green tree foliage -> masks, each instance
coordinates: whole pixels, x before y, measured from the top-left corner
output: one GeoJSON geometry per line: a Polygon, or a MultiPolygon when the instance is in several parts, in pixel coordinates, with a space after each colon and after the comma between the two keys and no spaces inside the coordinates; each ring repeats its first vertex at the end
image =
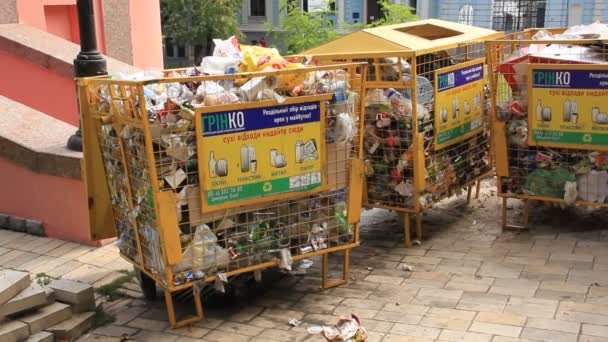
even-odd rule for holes
{"type": "Polygon", "coordinates": [[[226,39],[233,35],[242,38],[242,34],[239,27],[238,17],[241,10],[242,1],[238,0],[161,0],[161,13],[163,34],[167,37],[171,37],[178,45],[190,45],[195,47],[195,62],[199,63],[203,54],[209,54],[212,47],[212,39],[216,38],[221,39],[226,39]]]}
{"type": "Polygon", "coordinates": [[[281,42],[286,48],[285,52],[288,54],[293,54],[324,43],[330,40],[337,38],[339,35],[335,30],[333,23],[328,16],[336,12],[329,10],[322,12],[307,12],[302,10],[297,1],[281,0],[280,7],[281,14],[279,27],[275,27],[267,22],[266,26],[269,31],[270,36],[275,40],[281,42]]]}
{"type": "Polygon", "coordinates": [[[383,17],[367,26],[372,27],[394,24],[397,24],[415,20],[418,18],[413,13],[413,8],[404,5],[400,3],[393,3],[388,0],[379,0],[378,2],[382,8],[383,17]]]}
{"type": "MultiPolygon", "coordinates": [[[[284,52],[291,54],[297,53],[339,37],[340,33],[336,32],[335,28],[329,16],[336,13],[328,9],[326,12],[306,12],[302,10],[296,0],[281,0],[281,7],[282,14],[279,27],[275,27],[268,23],[266,25],[272,38],[276,41],[281,42],[286,48],[284,52]]],[[[362,23],[358,24],[342,24],[342,32],[346,33],[367,27],[373,27],[401,23],[418,19],[413,13],[413,9],[400,3],[393,3],[389,0],[377,0],[382,7],[383,17],[373,23],[366,25],[362,23]]],[[[335,4],[335,0],[331,0],[328,4],[335,4]]]]}

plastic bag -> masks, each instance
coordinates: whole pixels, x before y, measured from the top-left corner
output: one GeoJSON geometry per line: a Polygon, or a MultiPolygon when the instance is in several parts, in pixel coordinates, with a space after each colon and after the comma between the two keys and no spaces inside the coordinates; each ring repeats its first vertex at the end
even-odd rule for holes
{"type": "Polygon", "coordinates": [[[221,266],[227,264],[230,260],[229,253],[223,248],[217,244],[217,238],[207,225],[203,224],[196,227],[195,233],[191,242],[184,250],[182,262],[174,266],[174,271],[178,272],[193,269],[207,270],[213,267],[221,266]]]}
{"type": "Polygon", "coordinates": [[[357,126],[356,119],[348,113],[341,113],[336,116],[336,120],[334,128],[335,142],[342,144],[351,142],[357,134],[357,126]]]}
{"type": "Polygon", "coordinates": [[[219,94],[225,92],[225,89],[220,85],[216,82],[212,81],[203,81],[199,87],[197,88],[196,95],[199,96],[203,96],[203,97],[208,95],[219,94]]]}
{"type": "Polygon", "coordinates": [[[578,196],[582,199],[589,202],[605,203],[608,196],[608,171],[596,171],[594,170],[577,178],[578,196]]]}
{"type": "Polygon", "coordinates": [[[213,56],[218,57],[222,57],[241,58],[241,52],[239,46],[238,40],[235,36],[231,36],[231,37],[225,40],[217,39],[213,39],[215,46],[213,52],[213,56]]]}
{"type": "Polygon", "coordinates": [[[594,39],[608,36],[608,25],[597,21],[593,23],[588,25],[577,25],[567,29],[560,35],[555,35],[562,39],[571,37],[587,39],[594,39]]]}
{"type": "Polygon", "coordinates": [[[557,168],[552,170],[542,169],[538,169],[529,174],[526,180],[525,186],[525,190],[535,195],[557,198],[564,198],[566,182],[571,182],[576,180],[574,173],[564,168],[557,168]]]}
{"type": "Polygon", "coordinates": [[[286,248],[284,248],[280,250],[280,257],[279,268],[287,271],[291,271],[292,269],[293,260],[291,254],[290,250],[286,248]]]}
{"type": "Polygon", "coordinates": [[[240,58],[226,57],[211,56],[207,56],[202,59],[201,66],[202,71],[207,74],[214,75],[234,74],[238,71],[238,67],[240,63],[241,59],[240,58]]]}

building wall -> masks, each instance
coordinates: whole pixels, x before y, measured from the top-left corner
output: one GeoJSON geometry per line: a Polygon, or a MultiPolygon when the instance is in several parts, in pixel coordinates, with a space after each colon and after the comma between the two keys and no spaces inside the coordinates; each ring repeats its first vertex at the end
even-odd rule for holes
{"type": "Polygon", "coordinates": [[[45,232],[49,237],[87,243],[91,243],[89,235],[89,223],[87,201],[84,184],[81,180],[47,175],[36,173],[0,157],[0,168],[2,175],[0,179],[0,186],[4,194],[10,194],[10,196],[0,196],[0,207],[5,214],[43,221],[45,232]],[[44,196],[38,196],[33,194],[44,194],[44,196]]]}
{"type": "Polygon", "coordinates": [[[77,11],[75,5],[56,5],[54,6],[46,6],[44,7],[47,29],[48,32],[67,40],[75,43],[79,43],[80,39],[78,28],[78,24],[77,11]]]}
{"type": "Polygon", "coordinates": [[[344,15],[344,21],[349,24],[361,23],[364,22],[364,0],[344,0],[344,9],[343,7],[344,15]]]}
{"type": "MultiPolygon", "coordinates": [[[[544,27],[564,27],[581,24],[589,24],[595,21],[608,22],[608,3],[604,0],[546,0],[545,20],[544,27]]],[[[473,17],[473,25],[488,28],[492,28],[492,7],[493,1],[481,0],[417,0],[417,14],[421,19],[434,18],[458,22],[459,18],[460,10],[464,5],[472,5],[474,10],[473,17]]]]}
{"type": "MultiPolygon", "coordinates": [[[[98,48],[100,52],[140,68],[163,68],[162,36],[160,18],[160,0],[93,0],[98,48]]],[[[72,42],[79,43],[78,20],[76,6],[76,0],[1,0],[3,8],[0,12],[0,23],[20,23],[29,25],[56,35],[72,42]]]]}
{"type": "MultiPolygon", "coordinates": [[[[18,16],[18,22],[29,25],[60,36],[65,39],[68,34],[65,37],[62,33],[68,32],[68,26],[70,32],[78,32],[78,27],[77,20],[66,23],[61,23],[62,12],[68,7],[68,11],[75,11],[76,5],[76,0],[1,0],[16,3],[16,7],[18,16]],[[47,19],[46,13],[51,14],[47,19]]],[[[95,24],[97,35],[97,43],[99,50],[103,53],[107,52],[105,48],[104,20],[102,6],[103,0],[93,0],[94,11],[95,15],[95,24]]],[[[76,42],[79,40],[67,39],[76,42]]]]}
{"type": "Polygon", "coordinates": [[[151,68],[163,68],[162,34],[160,20],[161,16],[160,11],[159,1],[143,0],[130,0],[130,7],[131,29],[132,50],[134,66],[144,69],[151,68]]]}
{"type": "Polygon", "coordinates": [[[77,126],[79,121],[78,110],[75,95],[75,84],[73,80],[60,75],[42,66],[38,65],[17,57],[9,53],[0,51],[0,73],[5,80],[12,80],[9,82],[0,82],[0,94],[13,100],[27,105],[32,108],[75,126],[77,126]]]}

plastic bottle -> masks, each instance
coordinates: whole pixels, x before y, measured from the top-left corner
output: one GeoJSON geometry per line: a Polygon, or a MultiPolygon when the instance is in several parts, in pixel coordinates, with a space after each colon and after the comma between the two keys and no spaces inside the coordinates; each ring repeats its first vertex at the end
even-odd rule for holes
{"type": "Polygon", "coordinates": [[[301,140],[298,140],[296,143],[295,149],[296,149],[295,153],[296,157],[296,161],[297,163],[301,163],[303,160],[303,155],[302,151],[303,147],[303,144],[301,140]]]}
{"type": "Polygon", "coordinates": [[[539,99],[537,100],[536,113],[536,117],[537,121],[543,121],[542,113],[543,109],[542,107],[541,100],[539,99]]]}
{"type": "Polygon", "coordinates": [[[214,157],[214,153],[213,150],[210,154],[209,167],[209,172],[210,178],[216,178],[217,176],[217,162],[214,157]]]}
{"type": "Polygon", "coordinates": [[[240,152],[241,166],[241,172],[246,173],[244,172],[249,172],[249,164],[250,162],[249,149],[246,145],[242,145],[240,152]]]}

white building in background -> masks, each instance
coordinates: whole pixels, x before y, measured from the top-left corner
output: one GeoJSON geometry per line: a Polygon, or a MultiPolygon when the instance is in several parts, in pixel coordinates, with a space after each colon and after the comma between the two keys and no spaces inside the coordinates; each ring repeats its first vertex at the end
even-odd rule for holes
{"type": "MultiPolygon", "coordinates": [[[[339,30],[342,23],[354,24],[359,23],[370,23],[378,19],[381,15],[381,10],[378,0],[335,0],[331,5],[329,0],[291,0],[296,2],[303,10],[310,11],[321,12],[330,10],[334,13],[327,13],[333,22],[335,27],[339,30]]],[[[280,0],[242,0],[242,10],[240,14],[241,28],[242,32],[246,35],[249,42],[254,41],[258,41],[267,35],[268,30],[265,26],[266,22],[278,25],[280,18],[280,0]]],[[[392,0],[393,3],[399,3],[416,8],[416,0],[392,0]]]]}
{"type": "MultiPolygon", "coordinates": [[[[420,19],[435,18],[504,31],[516,31],[532,27],[564,27],[582,24],[588,24],[598,20],[604,22],[608,22],[608,0],[390,0],[394,3],[401,3],[414,9],[420,19]]],[[[266,22],[278,25],[280,16],[280,0],[242,0],[242,10],[240,14],[241,28],[250,42],[254,40],[258,41],[267,35],[266,22]]],[[[327,15],[334,21],[335,28],[340,29],[340,23],[370,23],[378,19],[382,12],[377,0],[335,0],[335,4],[331,8],[335,13],[327,15]]],[[[303,9],[309,11],[324,11],[330,8],[329,0],[293,0],[303,9]]]]}
{"type": "MultiPolygon", "coordinates": [[[[516,31],[532,27],[564,27],[582,24],[587,24],[597,21],[608,22],[608,0],[390,0],[394,3],[400,3],[413,8],[417,16],[422,19],[435,18],[507,32],[516,31]]],[[[377,0],[336,0],[332,6],[328,0],[292,0],[305,11],[327,11],[338,31],[342,23],[371,23],[381,16],[381,8],[377,0]]],[[[242,0],[242,7],[239,16],[241,30],[246,36],[244,43],[250,43],[264,38],[272,43],[265,24],[279,25],[280,17],[280,0],[242,0]]],[[[189,66],[187,56],[191,55],[191,48],[173,45],[170,41],[165,43],[165,66],[189,66]]]]}
{"type": "Polygon", "coordinates": [[[477,0],[418,0],[416,5],[417,15],[421,18],[435,18],[452,21],[509,32],[532,27],[565,27],[582,24],[587,24],[597,21],[608,22],[608,1],[604,0],[477,0]]]}

